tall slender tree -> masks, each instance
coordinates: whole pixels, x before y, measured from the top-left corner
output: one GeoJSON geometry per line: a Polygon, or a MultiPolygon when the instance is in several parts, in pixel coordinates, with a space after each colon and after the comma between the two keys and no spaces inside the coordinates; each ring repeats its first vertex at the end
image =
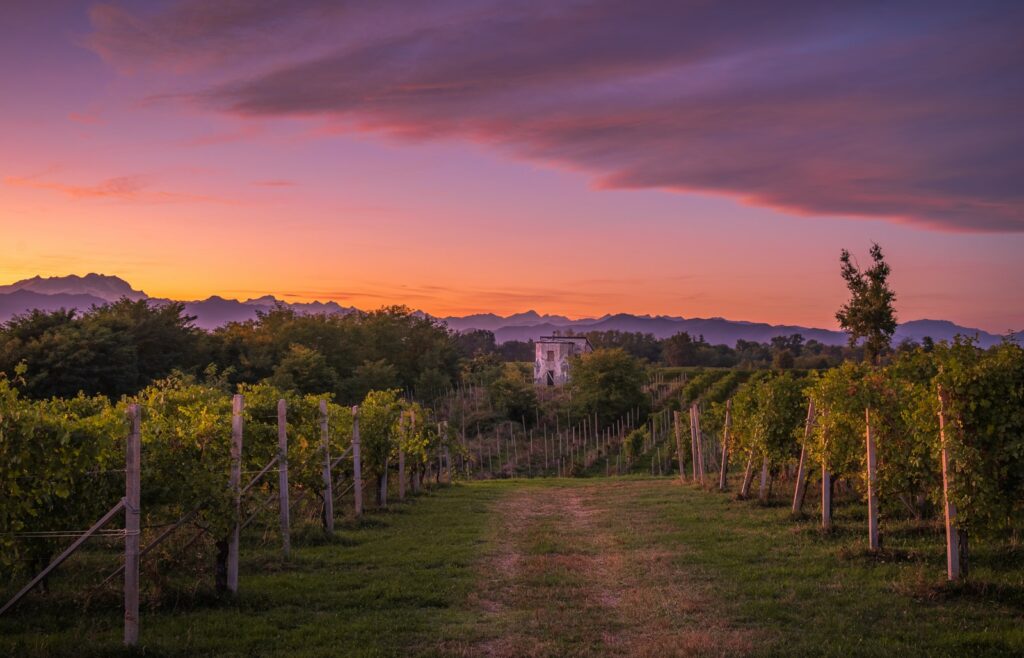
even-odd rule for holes
{"type": "Polygon", "coordinates": [[[863,271],[854,263],[848,250],[841,250],[841,273],[851,294],[850,300],[837,311],[836,317],[842,327],[849,335],[849,343],[853,347],[863,338],[865,360],[875,364],[879,363],[882,354],[890,348],[891,340],[897,326],[896,314],[893,305],[896,296],[889,286],[888,280],[891,270],[885,260],[880,246],[874,242],[870,251],[873,264],[863,271]]]}

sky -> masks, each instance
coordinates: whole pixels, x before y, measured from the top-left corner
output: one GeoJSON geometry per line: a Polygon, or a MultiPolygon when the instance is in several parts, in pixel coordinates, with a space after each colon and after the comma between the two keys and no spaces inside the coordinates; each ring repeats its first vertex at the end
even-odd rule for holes
{"type": "Polygon", "coordinates": [[[583,318],[615,313],[714,317],[833,328],[846,295],[837,260],[844,247],[865,263],[871,242],[880,242],[891,266],[899,319],[940,318],[998,333],[1024,329],[1024,6],[1018,2],[901,2],[572,0],[304,1],[267,0],[88,2],[0,2],[0,284],[31,276],[97,272],[120,276],[151,295],[184,299],[273,295],[291,301],[320,299],[366,308],[398,303],[439,315],[535,310],[583,318]]]}

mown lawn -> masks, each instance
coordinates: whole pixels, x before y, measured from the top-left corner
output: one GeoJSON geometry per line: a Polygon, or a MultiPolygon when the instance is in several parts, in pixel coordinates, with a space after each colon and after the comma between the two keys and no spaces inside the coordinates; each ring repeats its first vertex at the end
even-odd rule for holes
{"type": "MultiPolygon", "coordinates": [[[[1024,655],[1024,550],[972,544],[972,573],[967,586],[946,587],[940,528],[883,522],[883,552],[867,555],[860,506],[838,507],[835,533],[820,535],[813,520],[790,522],[786,506],[764,506],[680,484],[672,478],[632,478],[480,482],[444,488],[384,512],[371,512],[362,526],[342,526],[334,543],[299,543],[286,564],[272,541],[260,548],[243,543],[240,595],[234,602],[201,595],[142,612],[140,653],[148,655],[522,655],[620,655],[743,652],[759,655],[1024,655]],[[526,523],[509,514],[523,514],[525,494],[546,502],[526,523]],[[733,637],[733,643],[697,642],[702,635],[733,637]],[[578,560],[590,560],[605,570],[591,576],[578,560]],[[659,644],[640,644],[654,628],[659,644]],[[603,551],[616,556],[614,561],[600,559],[603,551]],[[563,499],[574,505],[563,513],[563,499]]],[[[34,595],[13,614],[0,618],[0,655],[107,655],[126,652],[120,646],[121,614],[114,599],[88,609],[34,595]]]]}

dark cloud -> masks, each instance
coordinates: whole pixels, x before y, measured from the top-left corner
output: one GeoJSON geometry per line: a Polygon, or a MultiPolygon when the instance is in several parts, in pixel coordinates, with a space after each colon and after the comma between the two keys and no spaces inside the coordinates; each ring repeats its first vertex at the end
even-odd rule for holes
{"type": "Polygon", "coordinates": [[[487,143],[520,156],[585,172],[605,187],[635,187],[719,193],[801,214],[875,217],[961,231],[1024,231],[1024,38],[1024,4],[1013,2],[897,2],[596,0],[589,2],[348,3],[339,9],[265,1],[221,4],[215,11],[193,1],[141,17],[111,8],[93,11],[97,29],[92,41],[113,61],[203,63],[194,98],[213,108],[247,117],[328,116],[356,130],[373,130],[415,139],[454,137],[487,143]],[[245,71],[216,67],[234,53],[250,53],[263,33],[272,47],[249,58],[245,71]],[[282,43],[305,36],[285,53],[282,43]]]}

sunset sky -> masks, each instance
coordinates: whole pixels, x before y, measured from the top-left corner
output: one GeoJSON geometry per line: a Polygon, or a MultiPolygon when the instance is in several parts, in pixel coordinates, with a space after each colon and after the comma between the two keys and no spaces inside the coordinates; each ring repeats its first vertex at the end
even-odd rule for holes
{"type": "Polygon", "coordinates": [[[837,257],[844,246],[865,260],[872,240],[881,243],[892,265],[900,319],[943,318],[998,333],[1024,326],[1024,2],[820,2],[595,0],[590,2],[467,0],[350,2],[258,0],[96,3],[57,1],[0,4],[0,284],[31,276],[95,272],[119,275],[151,295],[176,298],[277,296],[291,301],[317,299],[370,308],[398,302],[439,315],[534,310],[577,317],[629,312],[835,326],[834,311],[846,299],[837,257]]]}

